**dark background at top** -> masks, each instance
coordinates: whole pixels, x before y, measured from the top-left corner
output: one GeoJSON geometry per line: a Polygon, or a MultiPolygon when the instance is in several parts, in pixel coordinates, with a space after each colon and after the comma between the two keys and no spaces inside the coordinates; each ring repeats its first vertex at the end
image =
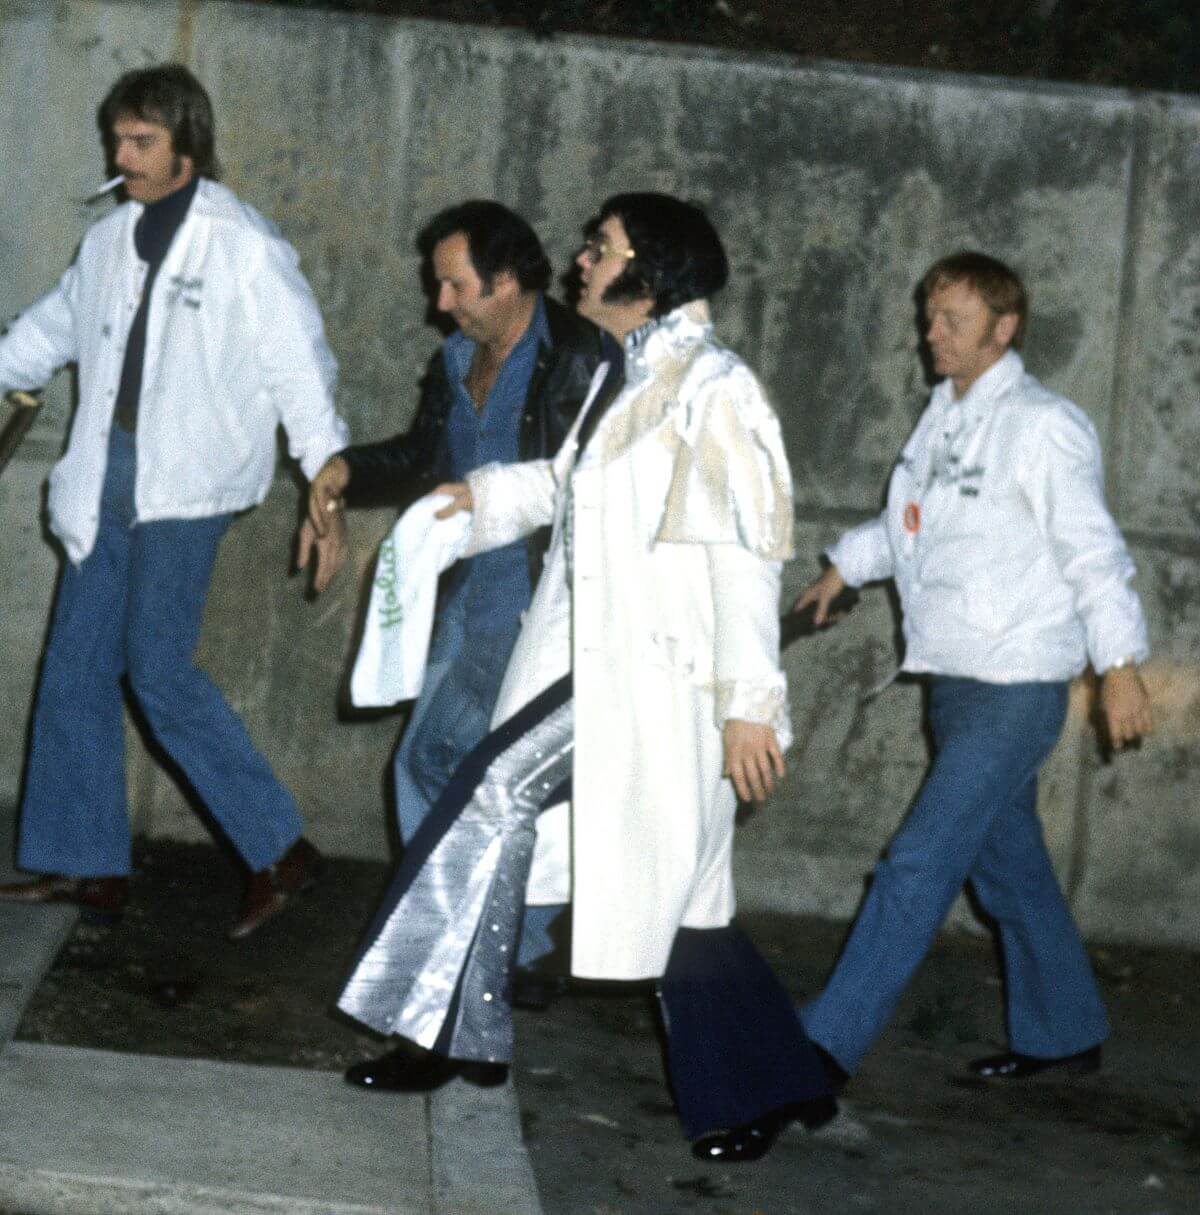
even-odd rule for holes
{"type": "Polygon", "coordinates": [[[1007,76],[1189,92],[1200,91],[1200,0],[1006,0],[953,4],[940,0],[598,0],[441,0],[259,0],[291,7],[367,12],[529,29],[542,37],[564,32],[657,39],[742,50],[1007,76]]]}

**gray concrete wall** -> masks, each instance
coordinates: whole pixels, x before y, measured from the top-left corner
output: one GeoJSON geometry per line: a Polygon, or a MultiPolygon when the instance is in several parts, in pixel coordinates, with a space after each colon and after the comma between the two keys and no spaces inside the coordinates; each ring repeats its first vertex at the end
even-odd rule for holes
{"type": "MultiPolygon", "coordinates": [[[[784,420],[797,486],[798,559],[787,571],[791,590],[807,582],[822,544],[878,508],[889,466],[924,402],[911,292],[927,263],[952,248],[974,244],[1013,262],[1028,279],[1035,307],[1026,358],[1034,371],[1089,411],[1105,443],[1112,506],[1132,543],[1157,652],[1150,676],[1162,729],[1143,749],[1103,768],[1085,720],[1090,689],[1076,688],[1071,722],[1042,784],[1042,808],[1052,849],[1075,908],[1092,937],[1200,944],[1200,818],[1194,810],[1200,617],[1200,414],[1197,410],[1200,243],[1200,105],[1178,98],[731,56],[712,52],[577,38],[538,42],[519,34],[224,3],[6,3],[0,24],[0,317],[15,313],[62,269],[92,213],[76,203],[103,175],[91,114],[119,70],[171,56],[189,61],[214,96],[229,184],[275,219],[299,249],[343,368],[340,403],[360,439],[392,433],[410,418],[417,376],[438,337],[425,323],[413,238],[424,217],[465,195],[495,196],[525,213],[563,269],[594,202],[618,188],[657,188],[683,193],[708,206],[731,249],[735,275],[716,308],[723,335],[762,372],[784,420]]],[[[336,707],[362,584],[387,515],[357,519],[355,572],[314,605],[285,577],[298,493],[294,479],[281,475],[266,505],[239,521],[224,546],[212,590],[201,656],[303,804],[315,840],[333,851],[380,856],[386,847],[381,778],[401,719],[346,721],[336,707]]],[[[859,698],[896,663],[895,621],[885,595],[874,591],[845,626],[789,652],[798,742],[783,794],[742,829],[738,862],[745,901],[836,916],[851,915],[875,857],[914,794],[926,764],[916,688],[899,686],[864,704],[859,698]]],[[[62,376],[47,414],[0,484],[0,640],[9,728],[0,738],[0,799],[16,795],[28,707],[56,564],[37,524],[37,489],[60,447],[69,394],[62,376]]],[[[169,778],[134,738],[129,765],[134,816],[143,828],[172,835],[198,831],[169,778]]]]}

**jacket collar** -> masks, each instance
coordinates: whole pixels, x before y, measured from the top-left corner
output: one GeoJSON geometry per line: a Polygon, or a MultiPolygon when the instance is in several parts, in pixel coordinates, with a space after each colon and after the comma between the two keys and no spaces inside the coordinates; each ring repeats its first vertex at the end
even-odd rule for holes
{"type": "Polygon", "coordinates": [[[1010,348],[968,388],[967,392],[956,401],[953,394],[953,385],[949,379],[942,380],[934,390],[939,406],[961,405],[966,412],[976,413],[988,409],[1024,375],[1024,365],[1020,355],[1010,348]]]}
{"type": "MultiPolygon", "coordinates": [[[[236,200],[228,188],[206,177],[195,180],[194,193],[163,261],[163,267],[177,268],[184,257],[197,221],[208,220],[232,199],[236,200]]],[[[123,242],[129,252],[136,255],[135,229],[138,222],[147,213],[147,206],[135,200],[127,200],[110,217],[116,223],[116,216],[123,216],[123,242]]]]}
{"type": "Polygon", "coordinates": [[[598,348],[600,331],[591,323],[550,296],[543,294],[542,301],[545,312],[547,333],[543,344],[551,350],[565,346],[589,349],[598,348]]]}

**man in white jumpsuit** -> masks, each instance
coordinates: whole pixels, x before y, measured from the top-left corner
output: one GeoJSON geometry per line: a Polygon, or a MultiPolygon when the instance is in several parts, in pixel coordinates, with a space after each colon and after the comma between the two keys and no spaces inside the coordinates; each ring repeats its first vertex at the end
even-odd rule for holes
{"type": "Polygon", "coordinates": [[[715,339],[706,300],[727,278],[727,258],[704,213],[663,194],[627,194],[608,199],[586,232],[579,310],[624,343],[624,385],[613,385],[601,367],[578,422],[554,458],[478,469],[448,491],[473,515],[469,552],[490,549],[551,523],[549,554],[501,689],[493,733],[467,758],[413,843],[339,1003],[344,1012],[414,1043],[352,1070],[351,1080],[381,1088],[428,1089],[457,1074],[484,1084],[501,1080],[512,1049],[508,994],[515,931],[523,901],[573,903],[572,972],[592,979],[659,980],[671,1083],[685,1133],[702,1160],[732,1162],[758,1159],[793,1118],[815,1125],[832,1114],[828,1076],[773,973],[733,923],[731,856],[736,801],[765,798],[783,769],[782,750],[791,739],[776,617],[781,563],[792,552],[792,491],[779,424],[751,370],[715,339]]]}

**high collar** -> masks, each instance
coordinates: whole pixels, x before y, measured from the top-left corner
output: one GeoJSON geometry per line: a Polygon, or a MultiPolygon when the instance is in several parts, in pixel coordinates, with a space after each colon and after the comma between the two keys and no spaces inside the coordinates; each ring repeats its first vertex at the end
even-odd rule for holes
{"type": "Polygon", "coordinates": [[[699,343],[711,339],[713,329],[707,300],[698,299],[675,309],[663,316],[650,321],[627,334],[624,340],[626,375],[629,380],[645,379],[657,364],[668,358],[677,357],[699,343]]]}
{"type": "Polygon", "coordinates": [[[134,229],[134,241],[138,256],[149,263],[156,264],[162,260],[174,236],[184,219],[198,188],[199,178],[194,176],[189,182],[155,202],[145,205],[134,229]]]}
{"type": "Polygon", "coordinates": [[[142,219],[163,224],[179,217],[186,211],[196,193],[200,181],[199,177],[192,177],[192,181],[186,181],[183,185],[151,203],[142,203],[142,219]]]}

